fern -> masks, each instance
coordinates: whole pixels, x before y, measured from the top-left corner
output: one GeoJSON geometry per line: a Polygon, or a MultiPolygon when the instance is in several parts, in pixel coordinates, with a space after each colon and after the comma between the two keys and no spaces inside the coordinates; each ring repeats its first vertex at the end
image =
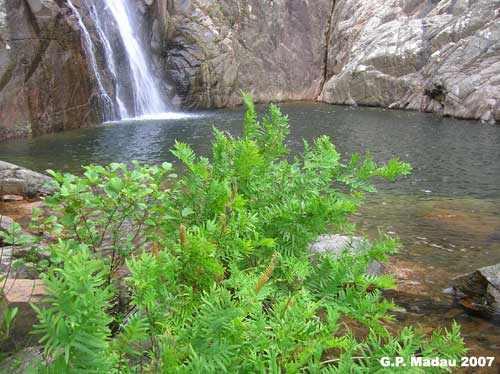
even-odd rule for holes
{"type": "Polygon", "coordinates": [[[113,361],[110,354],[109,343],[110,330],[108,326],[111,321],[110,317],[105,311],[109,304],[111,293],[109,288],[105,284],[107,274],[102,270],[103,266],[101,262],[91,259],[89,251],[87,246],[70,242],[60,252],[64,260],[63,266],[54,268],[44,279],[46,290],[49,295],[47,300],[51,305],[47,309],[41,310],[34,306],[41,324],[35,326],[35,333],[44,334],[39,342],[44,343],[46,356],[48,361],[44,368],[40,368],[40,373],[51,372],[57,373],[63,371],[78,374],[100,374],[109,373],[113,365],[113,361]]]}

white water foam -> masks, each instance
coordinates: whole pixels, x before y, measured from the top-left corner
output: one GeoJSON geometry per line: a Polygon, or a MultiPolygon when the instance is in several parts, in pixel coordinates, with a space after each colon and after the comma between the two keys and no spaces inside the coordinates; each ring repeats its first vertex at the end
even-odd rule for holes
{"type": "Polygon", "coordinates": [[[107,7],[114,18],[129,60],[131,75],[131,81],[133,88],[135,107],[135,112],[138,116],[162,113],[168,110],[167,106],[161,96],[153,76],[150,70],[150,64],[147,59],[142,45],[140,39],[137,34],[133,14],[129,0],[104,0],[107,7]]]}

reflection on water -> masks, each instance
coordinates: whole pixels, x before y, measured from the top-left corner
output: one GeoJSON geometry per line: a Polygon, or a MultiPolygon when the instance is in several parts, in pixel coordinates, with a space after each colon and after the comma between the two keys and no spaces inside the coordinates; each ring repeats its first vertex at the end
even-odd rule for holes
{"type": "MultiPolygon", "coordinates": [[[[440,292],[451,276],[500,261],[500,127],[471,121],[461,121],[417,113],[364,108],[351,108],[312,103],[291,103],[282,105],[283,111],[289,115],[291,126],[290,146],[293,152],[302,151],[302,138],[311,139],[324,134],[328,134],[344,155],[357,151],[370,150],[375,160],[382,161],[395,156],[409,162],[415,167],[412,176],[393,184],[377,182],[380,194],[370,196],[356,219],[360,228],[370,236],[375,235],[378,229],[397,234],[404,245],[398,258],[412,261],[427,270],[421,280],[429,297],[442,298],[440,292]]],[[[198,153],[209,155],[212,124],[235,135],[242,132],[243,108],[204,112],[193,118],[156,119],[124,122],[40,137],[35,139],[14,141],[0,144],[0,159],[40,171],[50,168],[80,173],[80,165],[92,163],[127,162],[134,160],[150,163],[159,163],[173,158],[169,151],[177,140],[189,143],[198,153]]],[[[450,309],[450,318],[458,318],[463,325],[469,343],[487,350],[500,346],[500,329],[493,324],[450,309]],[[476,337],[477,331],[490,331],[486,338],[476,337]]],[[[430,310],[433,316],[425,315],[427,319],[445,320],[444,313],[430,310]]]]}

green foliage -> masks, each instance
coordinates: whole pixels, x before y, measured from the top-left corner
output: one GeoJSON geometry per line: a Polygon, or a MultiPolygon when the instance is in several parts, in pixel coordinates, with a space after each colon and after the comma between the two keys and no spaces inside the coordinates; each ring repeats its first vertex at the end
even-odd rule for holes
{"type": "Polygon", "coordinates": [[[40,320],[40,324],[36,326],[35,333],[44,335],[40,340],[45,346],[45,354],[52,360],[40,371],[44,373],[57,373],[62,371],[74,373],[108,373],[113,364],[109,354],[109,341],[110,332],[109,325],[112,318],[105,312],[112,294],[105,284],[106,276],[102,262],[92,258],[87,246],[83,244],[78,244],[72,241],[67,241],[59,247],[64,263],[61,267],[53,267],[44,278],[46,289],[50,296],[46,301],[51,304],[48,308],[41,310],[34,306],[40,320]]]}
{"type": "MultiPolygon", "coordinates": [[[[10,337],[10,333],[15,319],[18,313],[18,307],[10,307],[4,304],[3,307],[3,315],[0,320],[1,321],[0,326],[0,341],[6,340],[10,337]]],[[[0,283],[2,280],[0,278],[0,283]]]]}
{"type": "Polygon", "coordinates": [[[79,177],[69,174],[62,175],[58,172],[48,171],[54,178],[55,195],[44,198],[47,208],[52,209],[54,213],[39,224],[40,229],[48,231],[62,240],[75,240],[88,246],[92,253],[97,253],[106,258],[111,277],[134,250],[148,241],[147,236],[155,224],[154,213],[151,208],[169,196],[161,185],[176,176],[172,173],[172,165],[166,162],[159,167],[136,166],[133,170],[128,170],[125,164],[113,163],[106,167],[92,165],[85,167],[84,177],[79,177]]]}
{"type": "MultiPolygon", "coordinates": [[[[10,258],[7,264],[1,264],[3,265],[7,265],[6,270],[4,275],[0,275],[0,311],[2,311],[0,318],[0,343],[10,338],[12,328],[18,313],[18,308],[9,306],[5,298],[5,289],[7,285],[7,279],[12,278],[11,273],[23,263],[22,259],[17,259],[10,258]]],[[[32,238],[23,234],[21,226],[15,222],[8,225],[4,231],[0,229],[0,238],[3,244],[13,246],[30,244],[32,242],[32,238]]],[[[4,251],[1,247],[0,250],[0,263],[2,263],[4,251]]],[[[0,224],[2,221],[2,215],[0,215],[0,224]]]]}
{"type": "Polygon", "coordinates": [[[46,201],[57,212],[43,223],[61,241],[51,249],[60,262],[52,268],[47,277],[50,307],[39,313],[49,369],[60,365],[91,373],[275,373],[388,373],[377,360],[385,355],[441,355],[456,357],[462,353],[463,345],[457,328],[427,338],[411,328],[395,334],[383,327],[393,303],[382,299],[379,288],[393,287],[392,278],[366,275],[367,266],[374,260],[382,260],[397,249],[397,241],[383,236],[357,253],[311,255],[309,246],[322,234],[336,232],[351,233],[354,228],[347,219],[362,202],[364,193],[375,191],[368,181],[373,177],[395,178],[410,173],[410,165],[393,160],[380,167],[369,156],[354,155],[346,165],[327,136],[310,143],[304,142],[304,152],[291,159],[285,143],[289,123],[277,106],[271,105],[268,114],[259,120],[251,98],[244,96],[247,107],[244,135],[237,139],[214,128],[213,154],[210,159],[198,157],[187,144],[177,143],[172,153],[182,162],[185,171],[180,178],[174,175],[169,164],[156,167],[135,165],[130,169],[119,163],[108,167],[88,166],[84,177],[51,173],[57,179],[56,194],[46,201]],[[119,274],[128,273],[126,284],[129,301],[124,310],[114,309],[111,295],[120,296],[119,274]],[[366,339],[350,332],[353,323],[370,329],[366,339]]]}

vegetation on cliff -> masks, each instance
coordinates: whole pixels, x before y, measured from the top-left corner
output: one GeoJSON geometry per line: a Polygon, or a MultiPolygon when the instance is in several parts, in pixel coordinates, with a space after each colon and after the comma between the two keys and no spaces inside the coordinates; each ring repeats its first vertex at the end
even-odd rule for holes
{"type": "MultiPolygon", "coordinates": [[[[51,255],[45,277],[48,292],[47,307],[36,309],[41,323],[35,329],[45,347],[44,360],[34,372],[43,373],[342,373],[409,372],[404,368],[381,368],[380,357],[413,356],[455,358],[464,352],[463,343],[457,327],[426,336],[420,331],[408,327],[395,334],[384,326],[395,306],[381,297],[380,289],[393,286],[391,277],[366,275],[367,266],[374,260],[382,261],[397,248],[397,240],[383,236],[358,254],[311,254],[310,245],[319,235],[330,232],[351,233],[354,228],[347,219],[362,202],[364,193],[376,191],[369,181],[373,177],[395,178],[410,173],[410,165],[394,160],[380,167],[369,156],[356,154],[345,165],[329,138],[321,137],[312,144],[304,142],[304,152],[290,159],[285,141],[289,129],[287,118],[272,104],[266,117],[259,119],[250,98],[246,97],[247,110],[243,137],[237,138],[215,129],[212,159],[197,157],[187,144],[178,143],[172,152],[180,162],[183,176],[176,176],[173,165],[152,166],[112,164],[107,167],[87,166],[83,177],[53,172],[55,195],[46,198],[46,205],[54,213],[49,217],[38,216],[38,225],[58,240],[50,247],[51,255]],[[363,336],[352,331],[361,325],[369,332],[363,336]]],[[[444,368],[425,368],[425,373],[441,373],[444,368]]]]}

